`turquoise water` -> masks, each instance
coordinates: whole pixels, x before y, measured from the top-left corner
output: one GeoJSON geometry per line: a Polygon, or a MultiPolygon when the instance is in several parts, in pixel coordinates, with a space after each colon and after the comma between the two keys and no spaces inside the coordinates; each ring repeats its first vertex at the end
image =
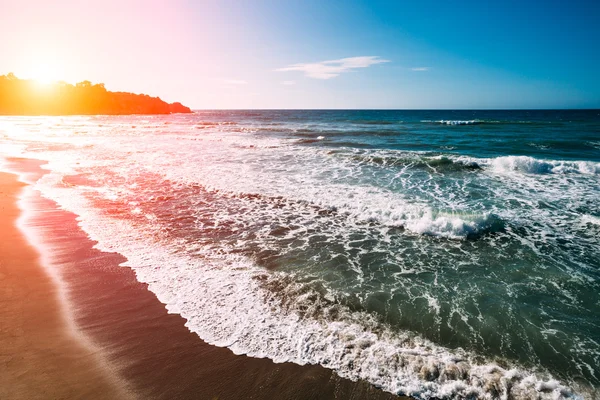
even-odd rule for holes
{"type": "Polygon", "coordinates": [[[351,379],[365,379],[389,391],[424,398],[492,398],[503,395],[518,398],[592,398],[600,385],[600,110],[574,111],[200,111],[192,115],[149,117],[4,118],[0,124],[4,154],[46,159],[50,173],[36,185],[43,193],[81,216],[84,229],[105,248],[120,252],[169,309],[187,318],[189,328],[210,343],[231,348],[234,352],[281,361],[322,364],[351,379]]]}

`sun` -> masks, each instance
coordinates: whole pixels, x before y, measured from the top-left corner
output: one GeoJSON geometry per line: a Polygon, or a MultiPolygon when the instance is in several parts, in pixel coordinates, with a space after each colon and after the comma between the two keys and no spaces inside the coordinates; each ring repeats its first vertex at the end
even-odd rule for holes
{"type": "Polygon", "coordinates": [[[50,84],[57,81],[61,79],[61,69],[57,66],[59,65],[43,62],[32,66],[29,73],[29,78],[34,80],[42,84],[50,84]]]}

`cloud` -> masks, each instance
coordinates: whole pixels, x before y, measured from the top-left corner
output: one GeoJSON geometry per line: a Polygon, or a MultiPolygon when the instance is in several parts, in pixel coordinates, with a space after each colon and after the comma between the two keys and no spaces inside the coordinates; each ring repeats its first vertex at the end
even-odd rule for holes
{"type": "Polygon", "coordinates": [[[248,82],[244,80],[226,79],[222,81],[225,82],[223,83],[230,85],[246,85],[248,82]]]}
{"type": "Polygon", "coordinates": [[[295,85],[296,83],[296,82],[292,80],[289,80],[281,82],[283,85],[295,85]]]}
{"type": "Polygon", "coordinates": [[[425,71],[429,71],[430,69],[430,67],[414,67],[410,69],[413,71],[421,72],[425,71]]]}
{"type": "Polygon", "coordinates": [[[359,57],[354,57],[325,61],[314,63],[305,63],[295,64],[282,68],[276,69],[276,71],[302,71],[306,76],[317,79],[328,79],[336,77],[345,72],[351,71],[358,68],[365,68],[375,64],[389,62],[389,60],[382,59],[377,56],[357,56],[359,57]]]}

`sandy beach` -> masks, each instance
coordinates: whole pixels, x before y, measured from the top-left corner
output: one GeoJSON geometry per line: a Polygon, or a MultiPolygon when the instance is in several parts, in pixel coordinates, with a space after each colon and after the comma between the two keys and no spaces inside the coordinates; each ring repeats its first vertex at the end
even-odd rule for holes
{"type": "MultiPolygon", "coordinates": [[[[0,375],[0,399],[73,398],[216,399],[390,399],[398,397],[377,389],[365,382],[353,382],[339,377],[330,370],[317,366],[301,366],[289,363],[276,364],[269,360],[234,355],[231,351],[206,344],[184,326],[185,320],[178,315],[169,314],[147,287],[136,280],[132,270],[118,265],[126,260],[122,256],[99,251],[78,226],[75,215],[58,209],[54,203],[30,189],[19,204],[27,210],[17,229],[16,221],[21,214],[16,202],[24,184],[17,182],[16,175],[1,173],[1,215],[3,228],[0,232],[1,323],[0,352],[2,367],[0,375]]],[[[43,173],[37,162],[14,159],[10,169],[29,174],[36,179],[43,173]]]]}
{"type": "Polygon", "coordinates": [[[20,213],[15,201],[23,186],[13,174],[0,173],[0,205],[2,224],[0,232],[0,313],[0,399],[64,399],[125,398],[129,397],[121,384],[114,374],[107,370],[93,347],[87,346],[75,337],[69,329],[56,287],[52,279],[39,263],[39,254],[25,239],[18,230],[15,223],[20,213]]]}

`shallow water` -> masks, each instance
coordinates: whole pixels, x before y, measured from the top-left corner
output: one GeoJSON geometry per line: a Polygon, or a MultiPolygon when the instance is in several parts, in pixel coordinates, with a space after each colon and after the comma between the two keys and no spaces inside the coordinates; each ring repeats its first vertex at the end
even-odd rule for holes
{"type": "Polygon", "coordinates": [[[50,172],[35,185],[43,194],[81,216],[81,225],[101,248],[122,253],[136,273],[171,311],[183,314],[189,327],[205,340],[243,354],[302,364],[317,363],[333,369],[344,377],[365,379],[392,392],[423,398],[449,398],[509,396],[516,398],[592,398],[600,385],[600,119],[599,111],[202,111],[192,115],[157,116],[0,118],[1,155],[47,159],[50,172]]]}

